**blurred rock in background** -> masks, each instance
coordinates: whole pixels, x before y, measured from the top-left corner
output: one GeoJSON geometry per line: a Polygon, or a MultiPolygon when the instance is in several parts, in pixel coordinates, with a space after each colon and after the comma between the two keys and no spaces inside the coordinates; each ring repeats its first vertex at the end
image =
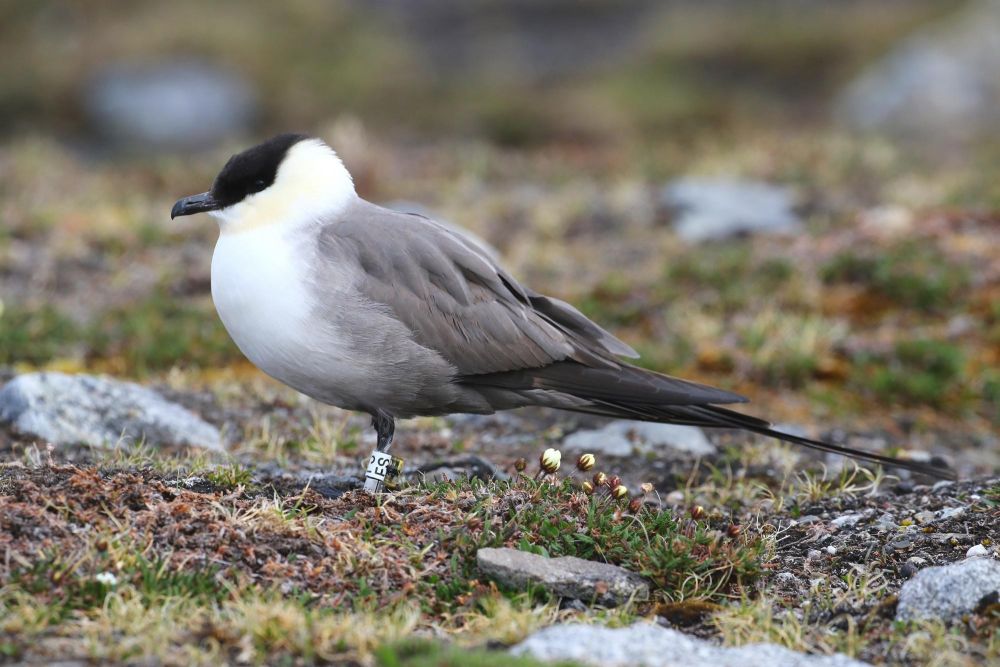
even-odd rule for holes
{"type": "Polygon", "coordinates": [[[492,78],[535,82],[578,74],[587,70],[614,66],[625,56],[634,54],[643,45],[642,32],[663,5],[652,0],[631,0],[627,2],[608,2],[597,0],[516,0],[504,2],[449,0],[432,0],[416,3],[405,0],[362,0],[356,4],[375,8],[400,26],[407,35],[417,43],[435,72],[442,77],[487,75],[492,78]]]}
{"type": "Polygon", "coordinates": [[[176,151],[213,148],[225,140],[246,132],[257,115],[256,96],[250,83],[235,73],[202,61],[166,59],[160,61],[145,63],[114,62],[98,71],[84,90],[84,106],[88,119],[96,133],[121,148],[130,149],[156,148],[176,151]]]}
{"type": "Polygon", "coordinates": [[[932,148],[957,147],[966,146],[980,138],[994,138],[1000,130],[1000,2],[986,0],[971,5],[958,16],[945,18],[904,40],[847,87],[837,103],[838,114],[853,128],[886,134],[912,145],[925,144],[932,148]]]}
{"type": "Polygon", "coordinates": [[[675,231],[682,240],[693,242],[727,239],[734,236],[755,233],[794,232],[801,223],[793,209],[794,201],[789,189],[760,182],[724,179],[685,178],[674,182],[665,187],[661,195],[661,203],[672,217],[675,231]]]}

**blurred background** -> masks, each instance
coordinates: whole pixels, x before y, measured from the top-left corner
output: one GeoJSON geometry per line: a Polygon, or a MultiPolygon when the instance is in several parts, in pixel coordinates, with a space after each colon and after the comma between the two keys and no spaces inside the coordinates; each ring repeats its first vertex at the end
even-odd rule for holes
{"type": "Polygon", "coordinates": [[[32,368],[96,371],[148,380],[211,386],[216,380],[253,374],[218,322],[209,296],[209,266],[217,229],[208,217],[168,219],[174,199],[206,190],[227,156],[276,132],[306,131],[324,138],[342,155],[365,198],[460,224],[493,246],[516,275],[536,289],[572,301],[642,352],[646,366],[734,389],[751,397],[758,412],[795,425],[871,433],[916,449],[952,454],[966,468],[996,468],[1000,387],[1000,3],[930,0],[752,1],[389,0],[262,2],[3,0],[0,11],[0,380],[32,368]]]}

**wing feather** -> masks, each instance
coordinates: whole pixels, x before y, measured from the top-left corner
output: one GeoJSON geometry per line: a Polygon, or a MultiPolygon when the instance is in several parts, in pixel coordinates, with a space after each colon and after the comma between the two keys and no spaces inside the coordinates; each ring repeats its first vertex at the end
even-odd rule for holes
{"type": "MultiPolygon", "coordinates": [[[[528,292],[479,248],[456,233],[422,217],[399,213],[361,202],[353,211],[325,227],[320,244],[339,244],[337,255],[356,262],[362,276],[356,288],[368,299],[389,308],[398,320],[408,327],[420,344],[439,353],[456,368],[456,375],[474,375],[545,366],[564,359],[614,366],[613,351],[629,348],[593,323],[589,329],[576,320],[572,328],[565,326],[569,320],[533,306],[545,297],[528,292]]],[[[588,321],[577,312],[578,320],[588,321]]]]}

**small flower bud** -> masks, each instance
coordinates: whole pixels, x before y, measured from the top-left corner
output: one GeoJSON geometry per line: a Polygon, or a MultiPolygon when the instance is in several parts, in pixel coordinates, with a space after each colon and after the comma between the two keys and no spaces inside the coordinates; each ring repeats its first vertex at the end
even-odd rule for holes
{"type": "Polygon", "coordinates": [[[612,496],[616,499],[621,499],[626,497],[629,493],[627,487],[619,483],[618,485],[612,488],[612,496]]]}
{"type": "Polygon", "coordinates": [[[548,474],[554,474],[560,468],[561,460],[561,451],[552,448],[549,448],[544,451],[540,458],[540,465],[542,470],[548,474]]]}
{"type": "Polygon", "coordinates": [[[654,488],[652,484],[647,482],[640,485],[641,490],[644,495],[652,492],[654,488]]]}
{"type": "Polygon", "coordinates": [[[642,507],[643,503],[642,498],[637,496],[632,499],[629,504],[629,510],[634,514],[638,513],[642,507]]]}
{"type": "Polygon", "coordinates": [[[603,472],[596,472],[593,477],[593,483],[595,487],[599,487],[604,486],[607,482],[607,475],[603,472]]]}
{"type": "Polygon", "coordinates": [[[594,491],[594,487],[592,483],[588,481],[584,481],[581,485],[581,489],[588,495],[592,495],[594,491]]]}
{"type": "Polygon", "coordinates": [[[514,463],[514,467],[517,472],[522,472],[526,469],[527,465],[527,461],[522,457],[517,459],[514,463]]]}
{"type": "Polygon", "coordinates": [[[690,510],[690,514],[693,519],[698,520],[704,518],[706,514],[705,508],[699,505],[694,505],[690,510]]]}
{"type": "Polygon", "coordinates": [[[619,476],[615,475],[608,478],[607,483],[608,487],[613,490],[619,487],[621,480],[619,476]]]}
{"type": "Polygon", "coordinates": [[[596,457],[592,454],[586,453],[580,455],[576,463],[577,468],[582,472],[586,472],[592,469],[596,462],[596,457]]]}
{"type": "Polygon", "coordinates": [[[741,534],[741,529],[739,525],[735,524],[732,524],[728,526],[726,533],[727,533],[728,537],[735,539],[741,534]]]}

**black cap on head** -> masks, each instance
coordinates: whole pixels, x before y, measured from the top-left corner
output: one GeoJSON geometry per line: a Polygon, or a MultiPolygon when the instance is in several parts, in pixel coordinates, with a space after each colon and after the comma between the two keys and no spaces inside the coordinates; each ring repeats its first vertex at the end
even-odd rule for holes
{"type": "Polygon", "coordinates": [[[171,212],[171,218],[197,213],[221,209],[238,203],[250,195],[262,191],[274,183],[278,169],[289,149],[298,142],[309,138],[306,134],[285,133],[276,136],[258,145],[232,156],[227,162],[216,178],[212,188],[209,192],[184,198],[176,202],[171,212]]]}
{"type": "Polygon", "coordinates": [[[229,159],[216,178],[211,191],[212,196],[222,208],[238,203],[248,196],[261,191],[273,184],[279,167],[289,149],[298,142],[310,138],[305,134],[285,133],[235,155],[229,159]]]}

